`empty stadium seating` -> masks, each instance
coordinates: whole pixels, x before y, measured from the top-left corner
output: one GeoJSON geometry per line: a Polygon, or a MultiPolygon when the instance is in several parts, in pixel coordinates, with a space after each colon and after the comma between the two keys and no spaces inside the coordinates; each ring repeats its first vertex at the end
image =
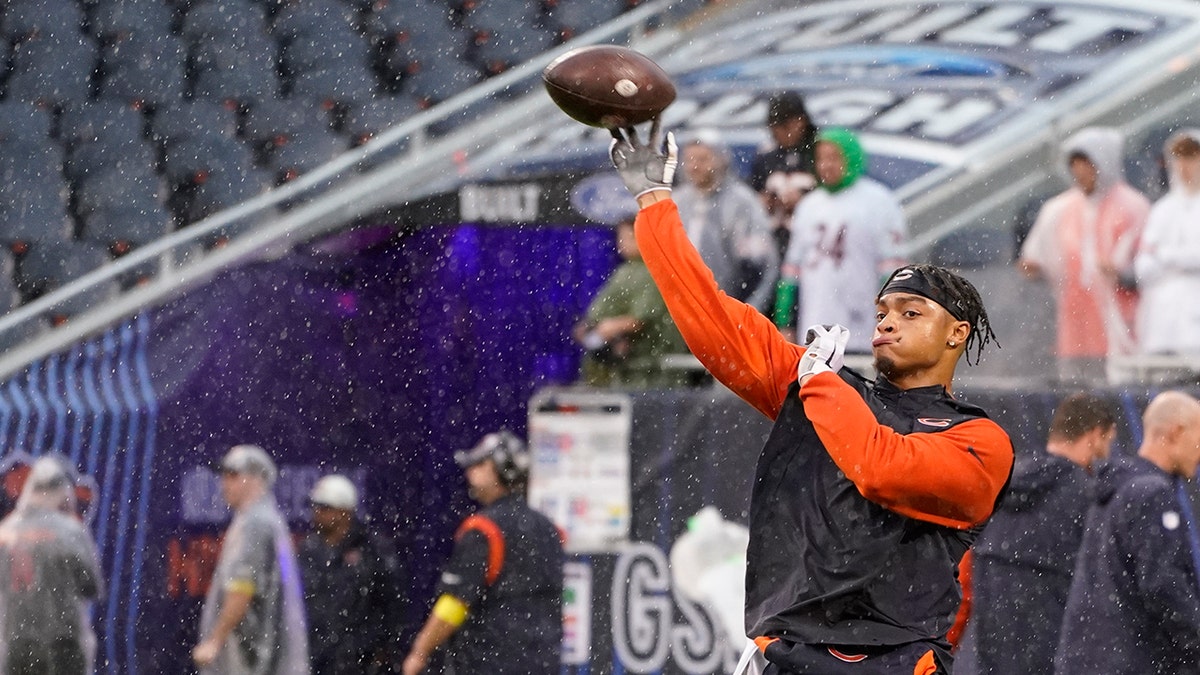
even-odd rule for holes
{"type": "MultiPolygon", "coordinates": [[[[58,287],[99,264],[297,177],[407,118],[639,4],[639,0],[5,0],[0,6],[0,239],[0,313],[58,287]]],[[[216,246],[238,229],[235,224],[204,243],[216,246]]],[[[121,279],[124,285],[140,282],[152,269],[121,279]]],[[[53,320],[66,320],[73,308],[67,308],[53,320]]]]}

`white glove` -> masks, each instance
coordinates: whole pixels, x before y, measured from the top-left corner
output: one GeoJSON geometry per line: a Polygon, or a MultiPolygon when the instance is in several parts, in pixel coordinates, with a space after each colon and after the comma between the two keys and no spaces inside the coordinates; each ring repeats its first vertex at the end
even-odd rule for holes
{"type": "Polygon", "coordinates": [[[666,136],[666,153],[662,154],[653,148],[658,144],[659,120],[655,119],[652,125],[647,143],[643,145],[638,140],[635,128],[612,129],[613,140],[610,145],[610,157],[615,168],[629,191],[636,198],[654,190],[671,190],[675,172],[678,164],[677,147],[673,133],[668,132],[666,136]]]}
{"type": "Polygon", "coordinates": [[[844,351],[849,338],[848,328],[835,324],[830,326],[816,325],[807,329],[805,342],[806,350],[798,365],[798,378],[803,378],[808,375],[824,372],[837,372],[844,364],[844,351]]]}

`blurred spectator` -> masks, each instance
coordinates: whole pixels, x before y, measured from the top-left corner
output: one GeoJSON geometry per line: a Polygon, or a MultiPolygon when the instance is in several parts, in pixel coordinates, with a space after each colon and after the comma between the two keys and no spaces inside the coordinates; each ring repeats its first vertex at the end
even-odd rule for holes
{"type": "MultiPolygon", "coordinates": [[[[1098,396],[1081,392],[1065,397],[1054,412],[1044,452],[1017,456],[1008,491],[973,547],[971,629],[977,663],[978,674],[1050,673],[1078,549],[1081,542],[1096,471],[1108,459],[1116,432],[1117,415],[1112,404],[1098,396]]],[[[964,647],[956,661],[971,659],[970,649],[964,647]]]]}
{"type": "Polygon", "coordinates": [[[611,275],[589,306],[584,317],[575,327],[573,336],[586,350],[583,358],[580,382],[592,386],[668,387],[687,384],[687,374],[681,370],[663,369],[663,357],[672,354],[685,354],[687,349],[641,257],[634,234],[634,219],[630,217],[619,222],[616,227],[617,249],[624,261],[611,275]]]}
{"type": "Polygon", "coordinates": [[[793,91],[785,91],[772,96],[768,104],[766,124],[774,142],[774,147],[760,151],[752,160],[749,184],[760,194],[772,224],[772,232],[781,259],[787,250],[793,213],[801,198],[816,187],[817,182],[814,173],[814,151],[816,130],[801,95],[793,91]]]}
{"type": "Polygon", "coordinates": [[[523,496],[531,460],[523,442],[506,430],[488,434],[471,449],[456,453],[455,461],[465,472],[471,495],[484,509],[464,520],[457,533],[454,551],[441,576],[436,603],[403,664],[404,675],[423,673],[434,650],[447,643],[452,673],[487,673],[491,675],[556,675],[561,672],[563,552],[559,531],[549,519],[529,507],[523,496]]]}
{"type": "Polygon", "coordinates": [[[1170,173],[1170,190],[1151,209],[1135,262],[1135,269],[1141,297],[1138,313],[1138,340],[1141,353],[1200,355],[1200,305],[1182,300],[1200,297],[1200,165],[1200,129],[1185,129],[1170,137],[1164,146],[1170,173]]]}
{"type": "Polygon", "coordinates": [[[358,675],[391,672],[390,659],[402,618],[397,556],[390,544],[374,533],[356,516],[358,493],[353,483],[345,476],[334,474],[319,479],[310,495],[314,531],[302,540],[299,552],[309,627],[309,638],[313,675],[358,675]]]}
{"type": "MultiPolygon", "coordinates": [[[[819,324],[839,324],[849,329],[850,338],[846,353],[870,353],[875,324],[875,299],[882,280],[893,270],[904,263],[902,248],[908,233],[903,211],[894,195],[883,185],[866,176],[867,158],[856,135],[847,129],[834,128],[822,131],[816,139],[816,170],[819,187],[804,199],[795,211],[790,244],[781,274],[799,283],[799,318],[795,325],[804,327],[819,324]]],[[[788,313],[788,307],[777,307],[779,313],[788,313]]]]}
{"type": "Polygon", "coordinates": [[[277,475],[275,464],[262,448],[252,445],[238,445],[229,450],[220,464],[222,496],[235,513],[225,536],[202,613],[200,628],[201,642],[193,649],[193,658],[201,673],[216,675],[305,675],[310,672],[302,595],[298,565],[288,528],[271,494],[277,475]]]}
{"type": "Polygon", "coordinates": [[[101,575],[95,544],[76,512],[73,480],[67,464],[55,457],[42,457],[33,464],[14,511],[0,522],[0,621],[3,625],[3,672],[9,675],[81,675],[92,672],[96,638],[90,626],[89,605],[100,593],[101,575]]]}
{"type": "Polygon", "coordinates": [[[674,198],[687,229],[687,234],[714,275],[720,288],[728,294],[762,311],[772,302],[778,271],[779,257],[770,234],[770,222],[757,194],[730,171],[730,151],[714,134],[704,131],[681,148],[680,162],[685,181],[674,189],[674,198]]]}
{"type": "Polygon", "coordinates": [[[1058,373],[1060,381],[1081,384],[1105,382],[1107,356],[1131,353],[1135,344],[1131,327],[1137,299],[1132,283],[1133,261],[1150,206],[1147,198],[1124,181],[1122,155],[1123,135],[1116,129],[1094,127],[1083,129],[1066,140],[1062,147],[1062,166],[1069,171],[1074,185],[1042,205],[1036,222],[1023,244],[1017,264],[1026,276],[1048,280],[1056,297],[1058,373]]]}
{"type": "MultiPolygon", "coordinates": [[[[1078,556],[1055,657],[1055,674],[1064,675],[1103,673],[1117,675],[1200,673],[1200,596],[1197,592],[1197,567],[1200,550],[1194,515],[1185,482],[1193,478],[1200,463],[1200,401],[1181,391],[1166,391],[1152,399],[1143,416],[1144,434],[1135,469],[1123,471],[1101,470],[1096,502],[1078,556]]],[[[1014,643],[1010,649],[1026,648],[1014,643]]]]}

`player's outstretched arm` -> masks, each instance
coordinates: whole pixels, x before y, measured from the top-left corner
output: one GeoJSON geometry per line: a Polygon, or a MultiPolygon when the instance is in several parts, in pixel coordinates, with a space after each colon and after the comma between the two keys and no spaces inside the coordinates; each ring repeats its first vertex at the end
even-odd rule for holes
{"type": "Polygon", "coordinates": [[[674,138],[668,133],[665,152],[656,151],[658,126],[655,120],[648,143],[640,143],[634,129],[615,130],[611,153],[614,165],[641,208],[634,226],[640,252],[690,350],[717,379],[769,418],[774,418],[779,412],[803,350],[785,340],[773,323],[751,306],[729,297],[719,289],[714,277],[688,239],[670,191],[676,163],[674,138]]]}

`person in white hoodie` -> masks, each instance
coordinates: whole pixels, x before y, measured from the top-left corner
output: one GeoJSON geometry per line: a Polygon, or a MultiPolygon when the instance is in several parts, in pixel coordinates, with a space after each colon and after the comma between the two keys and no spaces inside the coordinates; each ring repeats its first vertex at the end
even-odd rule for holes
{"type": "Polygon", "coordinates": [[[1130,354],[1134,351],[1133,321],[1138,297],[1133,283],[1133,261],[1150,206],[1148,199],[1126,182],[1123,173],[1123,134],[1113,128],[1090,127],[1081,130],[1063,142],[1061,164],[1073,181],[1072,187],[1050,199],[1042,208],[1019,254],[1018,265],[1027,277],[1048,281],[1056,299],[1058,380],[1078,386],[1106,382],[1108,356],[1130,354]]]}
{"type": "Polygon", "coordinates": [[[1141,296],[1137,320],[1139,353],[1200,356],[1200,306],[1191,300],[1200,296],[1200,129],[1182,129],[1167,139],[1164,150],[1170,174],[1169,190],[1151,209],[1135,262],[1135,270],[1141,296]]]}

